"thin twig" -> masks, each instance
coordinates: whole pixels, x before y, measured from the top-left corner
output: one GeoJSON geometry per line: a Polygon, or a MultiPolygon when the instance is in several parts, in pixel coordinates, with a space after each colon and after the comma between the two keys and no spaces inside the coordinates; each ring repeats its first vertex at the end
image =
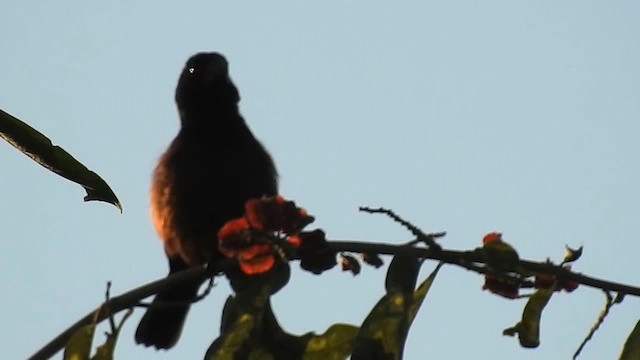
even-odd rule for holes
{"type": "Polygon", "coordinates": [[[446,232],[433,233],[427,234],[425,233],[419,228],[408,221],[404,220],[403,218],[398,215],[392,210],[380,207],[378,208],[372,208],[364,206],[359,207],[359,211],[370,213],[380,213],[386,215],[409,230],[417,238],[415,242],[423,242],[427,245],[435,250],[440,250],[441,246],[435,241],[436,238],[440,238],[446,236],[446,232]]]}
{"type": "Polygon", "coordinates": [[[588,334],[582,342],[574,354],[573,357],[574,360],[578,357],[583,349],[586,345],[588,341],[590,341],[595,333],[599,328],[604,321],[608,314],[612,306],[621,302],[624,296],[622,293],[618,293],[614,299],[609,291],[604,291],[606,299],[605,306],[600,313],[595,323],[588,334]]]}
{"type": "MultiPolygon", "coordinates": [[[[104,303],[107,307],[110,301],[110,290],[112,285],[112,281],[108,281],[106,286],[105,297],[105,301],[104,303]]],[[[108,317],[110,325],[111,331],[114,332],[116,331],[116,327],[115,322],[113,316],[113,314],[110,314],[110,312],[108,308],[106,308],[107,314],[108,312],[108,317]]]]}
{"type": "Polygon", "coordinates": [[[128,308],[117,326],[116,331],[119,332],[122,327],[127,319],[132,315],[134,311],[133,308],[128,308]]]}
{"type": "Polygon", "coordinates": [[[146,284],[119,296],[111,298],[107,303],[102,304],[79,320],[53,339],[28,359],[31,360],[39,360],[48,359],[52,357],[65,346],[70,337],[80,328],[86,325],[103,321],[112,313],[114,314],[135,305],[138,301],[154,294],[160,291],[164,291],[188,282],[203,281],[210,276],[210,271],[203,267],[188,269],[162,279],[146,284]]]}

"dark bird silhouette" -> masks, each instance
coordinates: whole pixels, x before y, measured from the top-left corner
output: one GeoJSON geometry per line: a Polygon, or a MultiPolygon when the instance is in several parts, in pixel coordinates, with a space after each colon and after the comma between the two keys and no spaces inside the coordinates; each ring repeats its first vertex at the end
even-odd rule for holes
{"type": "MultiPolygon", "coordinates": [[[[239,93],[229,77],[227,60],[220,53],[197,53],[187,61],[178,81],[175,98],[181,122],[181,127],[178,134],[161,157],[155,169],[151,186],[151,217],[155,228],[163,243],[171,274],[188,268],[218,261],[223,258],[217,247],[217,231],[230,219],[243,215],[245,201],[251,198],[277,194],[277,172],[272,158],[248,128],[238,109],[239,93]]],[[[168,349],[174,346],[179,339],[190,305],[186,306],[149,308],[138,326],[135,337],[137,343],[162,349],[168,349]]],[[[200,283],[191,283],[157,294],[153,302],[188,302],[196,296],[200,283]]]]}

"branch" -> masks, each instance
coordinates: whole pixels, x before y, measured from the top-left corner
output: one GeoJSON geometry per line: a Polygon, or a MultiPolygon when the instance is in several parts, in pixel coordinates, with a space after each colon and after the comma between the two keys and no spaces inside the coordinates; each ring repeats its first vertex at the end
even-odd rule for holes
{"type": "MultiPolygon", "coordinates": [[[[29,358],[29,360],[49,359],[64,347],[69,339],[79,328],[92,323],[98,323],[119,312],[133,307],[140,306],[140,300],[162,291],[169,289],[184,283],[198,280],[203,282],[221,270],[225,266],[219,266],[217,270],[203,267],[186,270],[147,284],[111,299],[102,304],[72,325],[29,358]]],[[[329,248],[336,252],[374,253],[385,255],[411,255],[427,259],[431,259],[458,266],[474,272],[486,274],[493,271],[485,266],[485,259],[476,251],[460,251],[435,248],[424,248],[411,246],[382,243],[371,243],[356,241],[328,241],[329,248]]],[[[587,286],[628,295],[640,296],[640,288],[629,285],[617,283],[599,279],[571,271],[561,266],[546,262],[536,262],[528,260],[519,260],[519,267],[534,273],[543,273],[555,275],[559,279],[572,280],[587,286]]]]}
{"type": "MultiPolygon", "coordinates": [[[[369,243],[357,241],[332,241],[328,241],[330,249],[338,252],[347,251],[363,253],[374,253],[390,255],[411,255],[440,261],[474,271],[482,273],[488,273],[491,271],[483,267],[472,267],[473,264],[484,264],[485,260],[477,253],[473,251],[438,250],[381,243],[369,243]]],[[[640,296],[640,288],[635,286],[604,280],[574,272],[563,267],[549,262],[538,262],[520,259],[519,266],[526,270],[536,273],[542,273],[555,275],[559,279],[575,281],[583,285],[603,290],[629,295],[640,296]]]]}
{"type": "Polygon", "coordinates": [[[590,341],[595,333],[602,324],[609,313],[610,310],[613,305],[621,303],[624,297],[621,293],[618,293],[614,299],[610,292],[605,291],[606,302],[604,307],[599,316],[596,322],[592,327],[590,331],[578,348],[574,354],[573,357],[574,360],[578,357],[588,341],[590,341]]]}
{"type": "Polygon", "coordinates": [[[361,206],[358,211],[360,211],[372,214],[378,213],[386,215],[396,222],[400,224],[411,232],[417,238],[415,242],[422,242],[429,246],[437,251],[441,249],[441,246],[435,242],[435,239],[443,237],[447,234],[443,232],[442,233],[426,234],[420,229],[408,221],[407,221],[398,215],[392,210],[380,207],[378,208],[373,208],[365,206],[361,206]]]}
{"type": "Polygon", "coordinates": [[[211,276],[210,271],[204,267],[200,267],[179,272],[162,279],[154,281],[106,301],[72,325],[52,340],[28,359],[31,360],[38,360],[49,359],[65,347],[68,341],[75,332],[82,327],[94,323],[98,323],[123,310],[132,308],[138,305],[139,301],[156,293],[170,289],[184,283],[199,281],[203,282],[211,276]]]}

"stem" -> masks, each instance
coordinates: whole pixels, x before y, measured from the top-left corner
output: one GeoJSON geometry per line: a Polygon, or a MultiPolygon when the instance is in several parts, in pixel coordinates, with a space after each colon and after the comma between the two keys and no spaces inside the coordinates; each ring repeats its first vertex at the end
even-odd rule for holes
{"type": "MultiPolygon", "coordinates": [[[[28,360],[39,360],[52,358],[58,351],[64,348],[70,337],[80,328],[91,323],[98,323],[123,310],[137,306],[140,300],[157,293],[196,279],[203,281],[212,276],[212,271],[203,267],[186,270],[147,284],[111,299],[90,312],[52,340],[32,356],[28,360]]],[[[491,272],[485,266],[481,266],[485,260],[476,251],[461,251],[441,249],[434,250],[412,246],[383,243],[372,243],[357,241],[328,241],[329,249],[338,252],[373,253],[389,255],[412,255],[424,258],[431,259],[458,266],[477,273],[486,273],[491,272]]],[[[640,296],[640,288],[633,286],[604,280],[573,272],[562,267],[548,262],[536,262],[528,260],[519,260],[519,267],[531,272],[551,274],[560,279],[573,280],[586,286],[629,295],[640,296]]]]}
{"type": "MultiPolygon", "coordinates": [[[[472,251],[438,250],[436,251],[425,248],[408,247],[406,246],[383,243],[369,243],[357,241],[329,241],[329,247],[333,250],[338,252],[343,251],[348,251],[360,253],[374,253],[390,255],[413,255],[421,257],[441,261],[450,264],[459,266],[477,272],[485,273],[484,268],[480,269],[476,268],[470,269],[470,264],[484,264],[484,259],[472,251]]],[[[519,265],[524,269],[533,272],[551,274],[556,276],[560,279],[573,280],[583,285],[607,291],[619,292],[629,295],[640,296],[640,288],[635,286],[604,280],[574,272],[560,266],[547,262],[537,262],[529,260],[520,260],[519,265]]]]}

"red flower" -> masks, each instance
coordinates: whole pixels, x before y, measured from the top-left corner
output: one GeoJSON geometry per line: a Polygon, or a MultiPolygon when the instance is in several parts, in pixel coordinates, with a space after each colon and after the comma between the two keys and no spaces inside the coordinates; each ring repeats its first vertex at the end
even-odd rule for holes
{"type": "Polygon", "coordinates": [[[218,238],[219,240],[218,247],[222,254],[228,257],[233,257],[237,256],[239,252],[246,248],[249,244],[251,237],[251,230],[245,218],[237,218],[228,221],[218,232],[218,238]]]}
{"type": "Polygon", "coordinates": [[[283,249],[276,245],[279,240],[273,232],[280,232],[288,235],[286,240],[293,248],[297,249],[303,268],[318,274],[336,265],[336,253],[329,250],[323,231],[318,230],[304,233],[299,232],[315,219],[304,210],[296,206],[294,202],[289,201],[279,196],[256,198],[248,200],[245,204],[245,215],[241,218],[232,219],[223,226],[218,233],[218,248],[223,255],[238,260],[240,269],[246,274],[256,274],[268,271],[274,266],[277,256],[283,257],[283,249]]]}
{"type": "Polygon", "coordinates": [[[490,274],[485,274],[485,283],[482,288],[484,290],[488,290],[493,293],[509,299],[515,299],[519,297],[519,284],[514,281],[507,278],[497,276],[490,274]]]}
{"type": "Polygon", "coordinates": [[[280,208],[284,200],[281,196],[277,196],[273,197],[267,197],[250,199],[245,204],[245,216],[252,227],[265,231],[276,231],[279,222],[280,208]]]}
{"type": "Polygon", "coordinates": [[[249,224],[253,227],[260,230],[269,232],[278,231],[282,231],[287,234],[294,234],[301,230],[307,225],[313,222],[314,218],[307,213],[306,210],[297,207],[294,202],[288,201],[279,195],[272,197],[267,197],[252,199],[248,200],[245,204],[245,216],[249,224]]]}
{"type": "Polygon", "coordinates": [[[240,253],[238,259],[241,270],[246,274],[250,275],[269,271],[275,263],[274,251],[270,244],[259,244],[250,247],[240,253]]]}
{"type": "MultiPolygon", "coordinates": [[[[557,279],[556,275],[545,273],[536,273],[534,282],[536,288],[548,288],[552,286],[557,279]]],[[[571,292],[575,290],[579,286],[579,282],[573,280],[561,279],[558,283],[557,291],[563,290],[567,292],[571,292]]],[[[572,266],[568,265],[565,265],[564,268],[570,270],[572,266]]]]}
{"type": "Polygon", "coordinates": [[[301,246],[302,242],[302,240],[299,235],[296,234],[288,236],[286,241],[292,246],[296,248],[298,248],[301,246]]]}
{"type": "Polygon", "coordinates": [[[230,220],[222,227],[218,233],[219,242],[218,247],[221,253],[230,258],[236,258],[242,271],[246,274],[253,274],[262,273],[270,270],[273,266],[275,262],[274,251],[272,246],[269,241],[249,226],[247,221],[244,217],[230,220]]]}

